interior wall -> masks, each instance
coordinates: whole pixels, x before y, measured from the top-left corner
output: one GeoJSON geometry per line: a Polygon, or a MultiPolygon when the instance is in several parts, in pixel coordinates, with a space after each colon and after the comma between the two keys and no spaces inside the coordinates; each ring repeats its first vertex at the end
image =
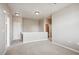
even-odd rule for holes
{"type": "Polygon", "coordinates": [[[42,20],[39,20],[39,32],[44,32],[44,19],[40,19],[42,20]]]}
{"type": "Polygon", "coordinates": [[[23,32],[39,32],[39,21],[37,20],[33,20],[25,18],[23,20],[23,32]]]}
{"type": "Polygon", "coordinates": [[[10,24],[9,22],[10,26],[9,30],[10,28],[10,45],[13,39],[13,24],[12,19],[12,15],[11,14],[9,15],[10,19],[10,24]]]}
{"type": "Polygon", "coordinates": [[[49,40],[53,41],[52,40],[51,37],[52,39],[52,17],[50,16],[48,16],[44,22],[45,27],[44,25],[45,28],[45,32],[48,32],[48,36],[49,40]]]}
{"type": "Polygon", "coordinates": [[[6,4],[0,4],[0,54],[4,54],[6,50],[7,46],[7,39],[6,41],[7,35],[6,34],[7,32],[6,31],[5,20],[5,16],[4,9],[6,12],[10,12],[9,11],[6,4]]]}
{"type": "Polygon", "coordinates": [[[13,31],[12,20],[12,16],[11,12],[12,12],[9,7],[8,4],[3,3],[2,5],[5,7],[2,7],[3,11],[5,15],[5,18],[6,22],[4,23],[7,23],[6,26],[7,24],[6,29],[7,36],[6,34],[7,38],[6,36],[7,45],[6,43],[7,47],[9,45],[10,47],[10,44],[13,39],[13,33],[12,29],[13,31]],[[8,19],[10,20],[7,20],[8,19]],[[8,27],[7,28],[7,26],[8,26],[8,27]],[[7,39],[8,39],[8,40],[7,41],[7,39]]]}
{"type": "Polygon", "coordinates": [[[52,19],[52,29],[53,33],[52,31],[53,36],[52,34],[54,42],[57,42],[58,43],[66,46],[74,49],[79,50],[79,4],[72,4],[59,11],[53,14],[52,19]]]}
{"type": "Polygon", "coordinates": [[[13,40],[21,39],[22,26],[22,17],[18,16],[12,16],[13,21],[12,19],[13,23],[13,40]]]}

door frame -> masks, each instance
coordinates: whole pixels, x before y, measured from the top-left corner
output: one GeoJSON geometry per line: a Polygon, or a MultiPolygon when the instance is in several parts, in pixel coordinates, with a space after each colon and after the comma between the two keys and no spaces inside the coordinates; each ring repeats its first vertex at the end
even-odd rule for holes
{"type": "Polygon", "coordinates": [[[6,47],[9,47],[10,45],[10,20],[9,15],[5,13],[5,32],[6,30],[5,34],[6,38],[5,37],[6,41],[6,47]]]}

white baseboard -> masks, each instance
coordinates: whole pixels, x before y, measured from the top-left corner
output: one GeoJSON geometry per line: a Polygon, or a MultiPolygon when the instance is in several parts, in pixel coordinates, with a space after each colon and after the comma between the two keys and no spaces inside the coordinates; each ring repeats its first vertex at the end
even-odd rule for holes
{"type": "Polygon", "coordinates": [[[56,42],[51,42],[54,44],[62,47],[73,51],[77,53],[79,53],[79,51],[77,50],[66,46],[56,42]]]}
{"type": "Polygon", "coordinates": [[[6,48],[2,55],[5,55],[6,51],[7,53],[7,48],[6,48]]]}
{"type": "Polygon", "coordinates": [[[40,41],[49,40],[47,39],[43,39],[41,40],[37,40],[25,42],[23,42],[23,44],[26,43],[31,43],[40,41]]]}

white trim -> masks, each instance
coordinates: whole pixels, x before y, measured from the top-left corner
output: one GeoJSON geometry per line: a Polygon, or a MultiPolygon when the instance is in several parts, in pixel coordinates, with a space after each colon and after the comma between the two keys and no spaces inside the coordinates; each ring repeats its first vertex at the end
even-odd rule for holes
{"type": "Polygon", "coordinates": [[[5,55],[6,51],[7,53],[7,48],[3,53],[2,55],[5,55]]]}
{"type": "Polygon", "coordinates": [[[44,39],[42,40],[38,40],[26,42],[23,42],[23,44],[26,43],[31,43],[41,41],[47,40],[48,39],[44,39]]]}
{"type": "Polygon", "coordinates": [[[5,54],[7,51],[7,47],[4,52],[3,51],[2,55],[6,55],[5,54]]]}
{"type": "Polygon", "coordinates": [[[7,17],[7,47],[11,46],[10,45],[10,20],[8,16],[7,17]]]}
{"type": "Polygon", "coordinates": [[[77,50],[66,46],[56,42],[51,42],[54,44],[67,49],[71,50],[77,53],[79,53],[79,51],[77,50]]]}

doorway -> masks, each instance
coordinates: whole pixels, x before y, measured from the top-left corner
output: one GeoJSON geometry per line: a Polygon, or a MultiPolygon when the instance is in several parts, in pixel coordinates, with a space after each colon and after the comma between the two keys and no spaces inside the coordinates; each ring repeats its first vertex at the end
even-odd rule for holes
{"type": "Polygon", "coordinates": [[[52,40],[52,17],[50,16],[46,19],[45,24],[45,32],[49,33],[48,34],[48,38],[51,42],[52,40]]]}
{"type": "Polygon", "coordinates": [[[49,37],[49,24],[45,24],[46,31],[48,34],[48,39],[49,37]]]}

